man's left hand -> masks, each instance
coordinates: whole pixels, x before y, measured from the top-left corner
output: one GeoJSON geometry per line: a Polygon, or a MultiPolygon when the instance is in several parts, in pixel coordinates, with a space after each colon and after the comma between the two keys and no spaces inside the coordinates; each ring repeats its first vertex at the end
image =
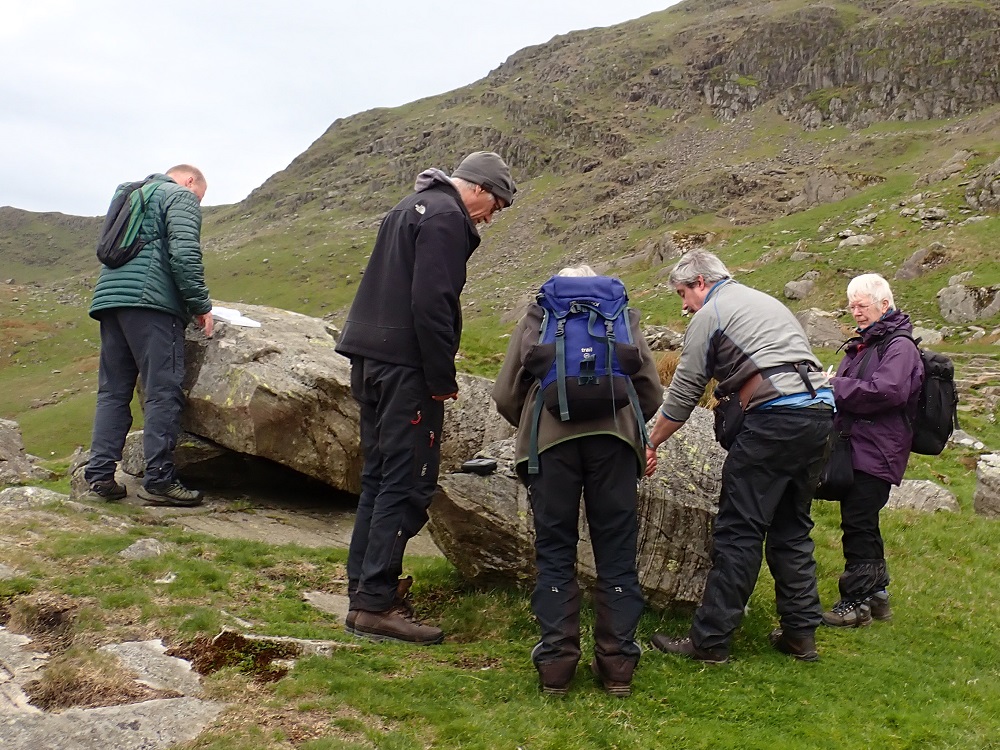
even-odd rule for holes
{"type": "Polygon", "coordinates": [[[214,320],[211,312],[199,315],[196,315],[194,319],[197,325],[202,328],[206,336],[210,338],[212,337],[214,329],[214,320]]]}
{"type": "Polygon", "coordinates": [[[432,400],[443,402],[449,400],[458,400],[458,391],[450,394],[444,395],[432,395],[432,400]]]}

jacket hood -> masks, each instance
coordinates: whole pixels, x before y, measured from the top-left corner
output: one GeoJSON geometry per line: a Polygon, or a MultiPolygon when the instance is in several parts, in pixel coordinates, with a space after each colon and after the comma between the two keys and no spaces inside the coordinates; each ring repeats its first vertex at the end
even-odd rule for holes
{"type": "Polygon", "coordinates": [[[437,168],[430,168],[419,173],[415,180],[414,189],[417,193],[436,188],[441,188],[451,191],[458,198],[458,202],[466,216],[473,231],[476,236],[480,236],[478,228],[472,220],[467,208],[457,188],[448,175],[443,171],[437,168]]]}
{"type": "Polygon", "coordinates": [[[430,189],[436,186],[446,186],[458,192],[448,175],[442,170],[435,168],[430,168],[420,172],[416,178],[414,187],[415,191],[420,192],[430,189]]]}

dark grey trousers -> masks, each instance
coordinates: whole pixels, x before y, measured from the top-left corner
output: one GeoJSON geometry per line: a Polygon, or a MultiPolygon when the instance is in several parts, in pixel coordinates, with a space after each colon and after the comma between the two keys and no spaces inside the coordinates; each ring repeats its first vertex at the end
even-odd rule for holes
{"type": "Polygon", "coordinates": [[[775,582],[776,605],[782,628],[795,634],[814,632],[821,619],[813,541],[809,538],[813,523],[810,515],[812,495],[824,462],[827,442],[832,425],[832,411],[824,409],[772,409],[748,412],[744,426],[724,462],[719,511],[713,531],[713,566],[708,577],[702,602],[695,614],[690,634],[696,647],[728,652],[730,639],[741,621],[758,576],[766,546],[766,560],[775,582]]]}
{"type": "Polygon", "coordinates": [[[427,510],[437,486],[444,404],[432,399],[421,369],[356,357],[352,359],[351,380],[352,393],[360,407],[361,442],[364,455],[359,502],[348,555],[347,572],[351,610],[383,611],[390,608],[401,572],[406,543],[428,522],[427,510]]]}
{"type": "Polygon", "coordinates": [[[100,329],[101,342],[97,401],[91,445],[91,455],[84,474],[88,483],[113,478],[116,464],[121,459],[125,440],[132,423],[130,407],[138,377],[142,379],[144,394],[144,451],[146,463],[144,481],[145,485],[169,483],[176,477],[173,459],[184,401],[182,386],[184,371],[184,322],[176,316],[165,312],[141,308],[124,307],[106,310],[101,314],[100,329]]]}
{"type": "Polygon", "coordinates": [[[580,656],[580,612],[581,596],[576,574],[580,498],[582,493],[598,577],[593,596],[595,613],[594,652],[603,672],[616,681],[629,682],[641,652],[634,635],[645,604],[636,569],[637,523],[637,455],[628,443],[612,435],[586,435],[557,444],[540,453],[540,473],[530,477],[530,499],[534,518],[537,579],[530,604],[540,628],[540,639],[531,656],[537,666],[555,662],[577,663],[580,656]]]}

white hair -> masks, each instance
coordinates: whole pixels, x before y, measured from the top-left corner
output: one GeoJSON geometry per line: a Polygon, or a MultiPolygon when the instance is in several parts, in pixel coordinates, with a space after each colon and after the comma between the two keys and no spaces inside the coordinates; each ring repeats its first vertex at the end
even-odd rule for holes
{"type": "Polygon", "coordinates": [[[888,283],[885,278],[878,274],[871,273],[857,276],[850,281],[847,288],[847,297],[849,303],[860,301],[864,297],[869,299],[876,307],[880,307],[883,301],[888,301],[890,309],[895,309],[893,294],[888,283]]]}
{"type": "Polygon", "coordinates": [[[581,266],[567,267],[562,269],[555,275],[563,277],[593,277],[599,275],[588,265],[579,265],[581,266]]]}

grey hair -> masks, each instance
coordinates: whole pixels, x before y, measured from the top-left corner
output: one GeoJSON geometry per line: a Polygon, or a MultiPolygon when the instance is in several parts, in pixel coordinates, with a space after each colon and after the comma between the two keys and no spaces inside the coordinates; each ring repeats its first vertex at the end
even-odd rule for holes
{"type": "Polygon", "coordinates": [[[717,256],[704,250],[692,250],[681,257],[671,270],[669,276],[669,281],[672,286],[677,287],[682,285],[689,286],[697,282],[699,275],[709,285],[732,277],[727,268],[717,256]]]}
{"type": "Polygon", "coordinates": [[[598,275],[589,265],[579,265],[581,266],[567,267],[562,269],[555,275],[563,277],[594,277],[598,275]]]}
{"type": "Polygon", "coordinates": [[[452,176],[448,178],[458,189],[465,188],[474,188],[478,186],[476,184],[462,178],[452,176]]]}
{"type": "Polygon", "coordinates": [[[890,309],[895,309],[894,298],[888,282],[879,274],[870,273],[857,276],[850,281],[847,288],[847,297],[849,303],[856,301],[861,297],[869,297],[875,306],[880,306],[883,301],[888,301],[890,309]]]}

